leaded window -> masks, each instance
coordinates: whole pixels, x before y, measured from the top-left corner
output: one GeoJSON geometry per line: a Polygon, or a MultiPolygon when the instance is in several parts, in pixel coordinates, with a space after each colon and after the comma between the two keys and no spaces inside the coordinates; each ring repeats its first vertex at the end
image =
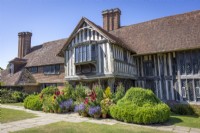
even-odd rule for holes
{"type": "Polygon", "coordinates": [[[92,60],[95,60],[96,58],[96,49],[95,51],[96,47],[95,49],[96,45],[91,45],[91,52],[92,60]]]}
{"type": "Polygon", "coordinates": [[[182,95],[183,98],[186,98],[186,80],[182,80],[181,83],[182,95]]]}
{"type": "Polygon", "coordinates": [[[189,100],[192,101],[194,101],[194,95],[193,84],[193,80],[187,80],[187,84],[189,96],[189,100]]]}
{"type": "Polygon", "coordinates": [[[196,98],[200,98],[200,80],[195,80],[195,88],[196,98]]]}
{"type": "Polygon", "coordinates": [[[79,62],[78,58],[79,54],[79,47],[76,47],[75,50],[75,62],[78,63],[79,62]]]}
{"type": "Polygon", "coordinates": [[[82,47],[80,45],[79,50],[79,56],[78,59],[79,57],[79,62],[82,62],[82,47]]]}
{"type": "Polygon", "coordinates": [[[84,30],[84,36],[85,34],[84,39],[87,40],[87,29],[84,30]]]}
{"type": "Polygon", "coordinates": [[[153,65],[152,61],[145,61],[144,64],[144,68],[145,76],[153,76],[153,65]]]}
{"type": "Polygon", "coordinates": [[[50,65],[48,66],[44,66],[43,70],[44,74],[59,74],[60,69],[60,65],[50,65]]]}
{"type": "Polygon", "coordinates": [[[83,61],[86,61],[86,46],[84,45],[82,50],[84,51],[82,53],[83,57],[83,61]]]}
{"type": "Polygon", "coordinates": [[[190,56],[189,52],[186,57],[186,63],[185,61],[186,69],[186,74],[191,74],[192,72],[192,65],[190,57],[190,56]]]}
{"type": "Polygon", "coordinates": [[[180,54],[179,58],[180,56],[179,60],[180,58],[180,72],[182,75],[185,74],[185,56],[184,53],[180,54]]]}
{"type": "Polygon", "coordinates": [[[90,59],[90,51],[89,53],[90,49],[90,45],[86,45],[87,57],[86,56],[87,60],[88,62],[90,59]]]}
{"type": "Polygon", "coordinates": [[[128,61],[127,56],[127,51],[125,50],[123,51],[124,61],[127,62],[128,61]]]}
{"type": "Polygon", "coordinates": [[[38,67],[30,67],[28,70],[32,73],[37,73],[38,71],[38,67]]]}

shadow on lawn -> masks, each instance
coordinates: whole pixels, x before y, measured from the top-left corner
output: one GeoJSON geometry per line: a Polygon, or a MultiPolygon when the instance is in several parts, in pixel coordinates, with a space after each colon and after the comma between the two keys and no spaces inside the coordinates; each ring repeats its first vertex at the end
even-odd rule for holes
{"type": "MultiPolygon", "coordinates": [[[[162,125],[172,125],[183,122],[183,120],[177,117],[180,117],[182,115],[178,115],[174,114],[170,116],[169,120],[165,123],[162,125]]],[[[193,118],[198,118],[198,116],[187,116],[183,115],[184,117],[193,118]]]]}

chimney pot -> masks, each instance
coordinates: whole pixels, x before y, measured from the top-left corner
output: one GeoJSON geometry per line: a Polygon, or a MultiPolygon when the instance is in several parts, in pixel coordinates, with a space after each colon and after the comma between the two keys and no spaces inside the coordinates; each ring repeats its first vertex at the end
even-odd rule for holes
{"type": "Polygon", "coordinates": [[[115,9],[106,10],[102,11],[103,21],[103,27],[106,31],[110,31],[120,28],[120,20],[121,10],[118,8],[113,8],[115,9]]]}
{"type": "Polygon", "coordinates": [[[32,33],[30,32],[19,32],[18,35],[18,57],[21,58],[22,58],[30,52],[31,46],[31,41],[32,33]]]}

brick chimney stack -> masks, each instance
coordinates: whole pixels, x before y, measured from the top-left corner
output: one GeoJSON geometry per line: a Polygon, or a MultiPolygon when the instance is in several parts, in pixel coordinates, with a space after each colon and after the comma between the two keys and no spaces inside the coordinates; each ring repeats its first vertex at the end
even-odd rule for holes
{"type": "Polygon", "coordinates": [[[30,52],[31,46],[31,41],[32,33],[30,32],[19,32],[18,35],[18,58],[22,58],[30,52]]]}
{"type": "Polygon", "coordinates": [[[106,31],[110,31],[115,30],[119,28],[120,28],[120,20],[121,10],[118,8],[113,8],[115,9],[106,10],[102,11],[103,21],[103,27],[106,31]]]}

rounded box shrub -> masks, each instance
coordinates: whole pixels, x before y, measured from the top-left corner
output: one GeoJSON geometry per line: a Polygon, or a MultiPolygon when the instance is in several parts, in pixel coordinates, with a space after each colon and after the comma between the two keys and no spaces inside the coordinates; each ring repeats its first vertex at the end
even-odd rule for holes
{"type": "Polygon", "coordinates": [[[42,110],[42,103],[40,99],[40,96],[38,95],[29,95],[29,96],[25,98],[24,103],[24,107],[28,109],[35,110],[42,110]]]}
{"type": "Polygon", "coordinates": [[[118,120],[131,123],[147,124],[160,123],[164,122],[169,119],[170,113],[170,108],[165,104],[160,101],[151,90],[149,90],[141,88],[130,88],[122,99],[117,102],[117,105],[111,106],[110,109],[110,113],[112,117],[118,120]]]}

